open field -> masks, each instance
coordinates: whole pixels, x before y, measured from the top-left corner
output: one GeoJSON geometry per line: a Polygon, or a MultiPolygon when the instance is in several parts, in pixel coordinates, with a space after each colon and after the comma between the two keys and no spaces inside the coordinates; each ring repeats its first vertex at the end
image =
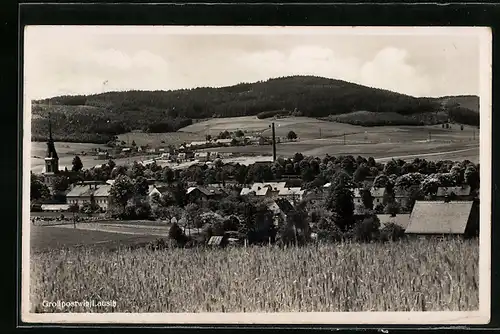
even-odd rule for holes
{"type": "Polygon", "coordinates": [[[273,120],[272,118],[266,119],[259,119],[254,116],[246,116],[244,117],[216,118],[196,123],[181,129],[177,132],[186,132],[194,134],[199,134],[203,139],[206,134],[217,135],[221,132],[226,130],[231,131],[241,130],[250,133],[257,133],[267,136],[271,136],[270,123],[275,122],[275,128],[276,136],[285,138],[289,131],[293,130],[297,134],[299,141],[310,139],[329,138],[342,136],[346,134],[349,140],[359,140],[371,142],[380,142],[422,140],[427,139],[430,131],[431,136],[449,140],[456,139],[456,140],[473,138],[475,130],[476,139],[479,134],[479,130],[469,126],[464,126],[464,130],[461,132],[459,125],[454,124],[452,129],[442,129],[440,125],[434,126],[385,126],[365,127],[335,122],[326,121],[308,117],[290,117],[273,120]]]}
{"type": "Polygon", "coordinates": [[[155,240],[159,237],[157,235],[149,234],[147,230],[142,233],[136,233],[132,234],[111,232],[98,229],[92,229],[90,225],[88,229],[81,226],[89,223],[77,224],[78,228],[73,228],[73,224],[54,226],[31,226],[30,233],[30,250],[34,253],[60,250],[58,249],[76,248],[84,246],[91,246],[97,249],[103,248],[112,249],[122,246],[133,245],[155,240]]]}
{"type": "MultiPolygon", "coordinates": [[[[421,157],[430,160],[440,160],[444,157],[452,157],[457,160],[462,160],[466,158],[472,161],[479,162],[479,147],[477,143],[442,143],[428,142],[405,144],[403,145],[395,143],[365,144],[346,144],[336,143],[327,139],[313,141],[277,144],[277,156],[290,157],[299,152],[305,155],[317,156],[321,157],[327,154],[332,155],[360,155],[366,157],[372,156],[376,159],[398,157],[413,159],[417,157],[421,157]]],[[[254,146],[231,147],[217,148],[217,152],[236,152],[252,154],[272,154],[272,148],[270,145],[254,146]]],[[[214,149],[208,149],[205,151],[214,151],[214,149]]]]}
{"type": "Polygon", "coordinates": [[[132,143],[133,140],[139,146],[148,144],[154,147],[164,147],[168,145],[172,145],[176,146],[186,142],[198,141],[205,140],[205,134],[200,134],[184,132],[157,133],[131,132],[123,134],[118,135],[118,140],[132,143]]]}
{"type": "Polygon", "coordinates": [[[266,119],[259,119],[255,116],[247,116],[243,117],[216,118],[190,125],[179,130],[179,132],[187,132],[192,133],[217,135],[225,130],[232,131],[241,130],[250,133],[260,133],[266,136],[271,136],[270,124],[275,121],[275,126],[276,136],[285,137],[291,129],[297,134],[299,138],[315,138],[319,136],[319,130],[321,127],[323,135],[337,135],[344,132],[351,133],[362,131],[362,127],[339,123],[324,121],[308,117],[291,117],[273,120],[272,118],[266,119]]]}
{"type": "Polygon", "coordinates": [[[338,311],[466,311],[478,309],[478,268],[479,248],[477,239],[465,241],[458,239],[441,241],[434,239],[381,244],[340,244],[311,246],[300,248],[257,247],[218,249],[172,249],[154,252],[146,249],[111,251],[103,249],[74,249],[33,254],[31,258],[31,307],[33,312],[83,312],[96,311],[78,307],[59,310],[42,307],[42,300],[117,300],[117,307],[99,310],[106,312],[275,312],[301,311],[331,312],[338,311]]]}
{"type": "MultiPolygon", "coordinates": [[[[276,134],[283,139],[290,130],[295,131],[299,138],[294,142],[283,142],[277,145],[277,156],[290,156],[298,152],[308,155],[321,156],[328,155],[353,155],[372,156],[376,158],[384,158],[392,155],[412,155],[445,152],[441,155],[431,155],[428,159],[467,159],[475,162],[479,162],[479,130],[465,125],[463,132],[457,124],[451,129],[443,129],[439,126],[399,126],[365,127],[326,121],[305,117],[291,117],[276,120],[276,134]],[[459,151],[476,146],[478,150],[459,151]]],[[[239,129],[270,135],[269,125],[272,119],[261,120],[250,117],[218,118],[196,123],[173,133],[151,134],[136,132],[120,135],[120,139],[131,142],[133,139],[139,145],[177,145],[183,142],[203,140],[207,132],[216,135],[222,131],[239,129]]],[[[94,157],[81,155],[82,151],[87,152],[105,145],[94,144],[55,142],[56,148],[59,155],[61,168],[70,167],[74,156],[79,154],[85,167],[91,167],[105,162],[94,157]]],[[[31,163],[31,171],[39,173],[43,172],[46,144],[42,142],[32,142],[31,163]]],[[[237,152],[260,155],[273,153],[270,145],[257,146],[211,148],[206,151],[237,152]]],[[[127,158],[115,159],[116,164],[125,164],[137,160],[146,160],[152,157],[146,155],[127,158]]]]}

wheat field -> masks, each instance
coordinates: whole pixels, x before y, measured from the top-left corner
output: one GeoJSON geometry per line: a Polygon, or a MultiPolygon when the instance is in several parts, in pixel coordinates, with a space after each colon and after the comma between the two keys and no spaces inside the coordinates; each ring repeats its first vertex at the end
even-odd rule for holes
{"type": "Polygon", "coordinates": [[[60,310],[42,307],[42,301],[115,300],[117,306],[104,312],[324,312],[347,311],[456,311],[477,310],[479,306],[478,277],[479,246],[477,240],[418,240],[379,244],[362,244],[348,243],[310,246],[299,248],[257,247],[218,249],[175,249],[152,251],[145,249],[112,251],[91,249],[60,250],[31,255],[30,299],[32,312],[94,312],[98,310],[76,307],[60,310]]]}

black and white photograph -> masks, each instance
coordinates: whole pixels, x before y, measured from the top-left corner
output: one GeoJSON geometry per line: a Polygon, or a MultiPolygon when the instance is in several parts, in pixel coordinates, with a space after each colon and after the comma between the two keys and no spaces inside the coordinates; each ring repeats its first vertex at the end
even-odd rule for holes
{"type": "Polygon", "coordinates": [[[79,26],[26,26],[24,32],[22,287],[22,317],[24,322],[51,323],[86,323],[381,324],[485,324],[490,316],[491,182],[491,34],[489,28],[469,27],[79,26]]]}

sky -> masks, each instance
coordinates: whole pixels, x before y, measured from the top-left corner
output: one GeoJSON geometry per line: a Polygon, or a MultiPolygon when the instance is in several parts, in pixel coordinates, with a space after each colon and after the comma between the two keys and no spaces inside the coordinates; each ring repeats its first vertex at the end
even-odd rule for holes
{"type": "Polygon", "coordinates": [[[170,90],[187,88],[228,86],[244,82],[253,82],[281,76],[298,75],[313,75],[342,80],[410,95],[435,97],[449,95],[479,95],[480,30],[455,28],[451,29],[382,28],[374,29],[359,28],[239,27],[186,27],[52,26],[30,26],[25,29],[24,50],[24,77],[25,91],[31,100],[61,95],[92,94],[110,91],[135,90],[170,90]]]}

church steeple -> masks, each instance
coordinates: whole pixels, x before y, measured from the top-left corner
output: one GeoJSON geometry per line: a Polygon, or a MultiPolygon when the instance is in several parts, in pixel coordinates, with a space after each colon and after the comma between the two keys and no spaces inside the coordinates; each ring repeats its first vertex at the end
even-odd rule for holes
{"type": "Polygon", "coordinates": [[[46,169],[46,173],[58,173],[59,171],[59,167],[58,163],[59,161],[54,142],[52,135],[51,119],[50,112],[49,114],[49,138],[47,142],[47,151],[45,161],[46,169]]]}

